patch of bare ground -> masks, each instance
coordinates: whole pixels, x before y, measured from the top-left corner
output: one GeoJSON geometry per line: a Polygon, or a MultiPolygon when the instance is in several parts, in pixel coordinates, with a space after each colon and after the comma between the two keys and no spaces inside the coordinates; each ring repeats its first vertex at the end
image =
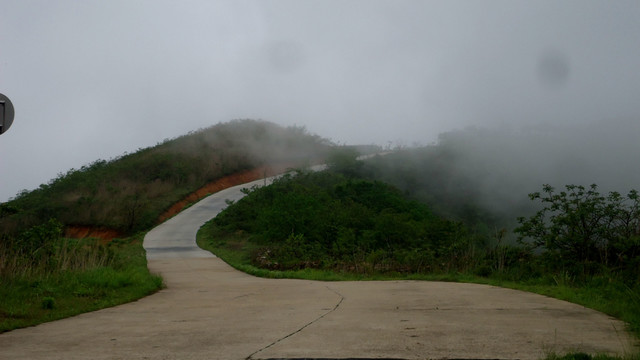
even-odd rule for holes
{"type": "MultiPolygon", "coordinates": [[[[209,183],[197,190],[180,201],[172,205],[168,210],[161,214],[157,220],[157,225],[181,212],[187,206],[200,200],[209,195],[233,186],[241,185],[241,184],[284,173],[287,169],[291,168],[294,164],[287,163],[260,167],[250,170],[230,175],[224,177],[209,183]]],[[[106,243],[116,238],[123,237],[122,233],[116,230],[102,227],[95,227],[80,225],[70,225],[65,228],[65,237],[78,239],[87,238],[94,238],[99,239],[106,243]]]]}

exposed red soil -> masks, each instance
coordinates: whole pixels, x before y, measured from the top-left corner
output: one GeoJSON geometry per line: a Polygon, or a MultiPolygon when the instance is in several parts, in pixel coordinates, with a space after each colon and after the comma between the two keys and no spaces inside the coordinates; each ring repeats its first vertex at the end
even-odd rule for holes
{"type": "MultiPolygon", "coordinates": [[[[230,175],[217,180],[210,183],[197,190],[182,200],[173,205],[158,218],[157,223],[161,223],[177,214],[190,204],[195,202],[211,194],[230,187],[257,180],[262,178],[284,173],[293,164],[281,164],[277,165],[265,166],[239,173],[230,175]]],[[[102,228],[95,228],[88,226],[78,226],[70,225],[65,228],[65,236],[69,238],[97,238],[104,241],[108,241],[120,237],[124,234],[112,229],[102,228]]]]}
{"type": "Polygon", "coordinates": [[[157,222],[161,223],[174,216],[181,211],[188,205],[197,201],[211,194],[230,187],[253,181],[285,172],[292,165],[289,164],[285,165],[277,165],[265,167],[261,167],[247,171],[230,175],[210,183],[204,186],[188,196],[184,199],[174,204],[165,212],[159,217],[157,222]]]}
{"type": "Polygon", "coordinates": [[[116,230],[112,229],[86,226],[72,226],[74,225],[65,227],[65,237],[70,238],[82,239],[83,238],[95,238],[103,240],[107,242],[115,238],[121,237],[123,235],[116,230]]]}

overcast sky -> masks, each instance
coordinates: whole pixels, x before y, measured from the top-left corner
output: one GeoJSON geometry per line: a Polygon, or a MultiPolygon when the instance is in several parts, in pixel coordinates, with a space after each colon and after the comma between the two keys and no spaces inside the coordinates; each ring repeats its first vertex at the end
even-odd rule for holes
{"type": "Polygon", "coordinates": [[[5,201],[23,189],[32,189],[61,173],[99,159],[108,159],[215,123],[241,118],[265,119],[284,125],[306,126],[309,131],[339,143],[426,144],[434,142],[440,132],[472,125],[503,125],[539,123],[580,123],[617,118],[640,118],[640,1],[512,1],[398,1],[329,1],[285,1],[35,0],[0,0],[0,91],[13,101],[16,115],[12,128],[0,137],[0,201],[5,201]]]}

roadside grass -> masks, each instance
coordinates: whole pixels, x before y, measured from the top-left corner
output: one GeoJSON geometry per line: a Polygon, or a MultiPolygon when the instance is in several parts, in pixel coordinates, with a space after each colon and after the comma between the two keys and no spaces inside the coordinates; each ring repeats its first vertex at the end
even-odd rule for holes
{"type": "Polygon", "coordinates": [[[250,254],[258,248],[252,244],[241,240],[233,239],[229,239],[229,242],[224,244],[213,244],[207,241],[201,236],[202,232],[198,232],[198,245],[202,248],[213,253],[235,269],[256,277],[279,279],[303,279],[323,281],[349,281],[366,280],[371,278],[356,274],[350,273],[340,273],[333,271],[314,269],[309,268],[298,270],[281,271],[264,269],[252,265],[250,261],[250,254]]]}
{"type": "Polygon", "coordinates": [[[603,354],[599,354],[593,355],[580,352],[575,352],[577,353],[572,353],[560,355],[555,353],[548,354],[545,358],[545,360],[622,360],[636,360],[640,359],[640,354],[629,354],[619,357],[603,354]]]}
{"type": "MultiPolygon", "coordinates": [[[[509,280],[505,274],[494,273],[486,277],[476,275],[472,273],[453,272],[433,273],[383,273],[379,272],[361,273],[306,268],[299,270],[278,271],[265,269],[254,266],[251,262],[251,257],[259,247],[249,241],[247,234],[236,234],[221,238],[213,223],[209,222],[198,231],[197,242],[200,247],[213,253],[234,268],[254,276],[269,278],[289,278],[328,281],[396,280],[445,281],[485,284],[536,293],[585,306],[622,320],[628,324],[628,330],[640,339],[640,288],[633,289],[612,277],[596,277],[584,283],[559,281],[557,277],[544,276],[517,281],[509,280]]],[[[568,360],[573,358],[550,354],[550,360],[568,360]]],[[[625,359],[640,359],[640,354],[631,352],[625,359]]],[[[597,356],[592,359],[607,359],[607,357],[597,356]]],[[[579,356],[574,359],[584,359],[579,356]]]]}
{"type": "Polygon", "coordinates": [[[117,239],[106,245],[99,245],[95,239],[74,240],[64,239],[55,258],[57,263],[54,268],[48,267],[30,266],[23,269],[13,263],[12,273],[3,272],[0,276],[0,332],[36,325],[42,323],[133,301],[155,292],[163,286],[161,277],[149,273],[142,241],[144,234],[139,234],[129,238],[117,239]]]}

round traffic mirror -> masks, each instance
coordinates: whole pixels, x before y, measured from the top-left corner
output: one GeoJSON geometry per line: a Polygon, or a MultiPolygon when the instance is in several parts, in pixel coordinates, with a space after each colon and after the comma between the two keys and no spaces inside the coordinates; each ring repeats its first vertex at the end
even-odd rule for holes
{"type": "Polygon", "coordinates": [[[15,114],[13,105],[9,99],[4,95],[0,93],[0,134],[2,134],[8,130],[12,124],[15,114]]]}

